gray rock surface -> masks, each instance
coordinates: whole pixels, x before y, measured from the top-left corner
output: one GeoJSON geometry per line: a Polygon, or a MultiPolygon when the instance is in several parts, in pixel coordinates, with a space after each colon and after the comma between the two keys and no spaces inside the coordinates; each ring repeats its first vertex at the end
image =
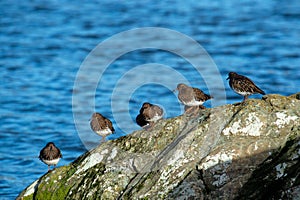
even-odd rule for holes
{"type": "Polygon", "coordinates": [[[19,195],[18,199],[281,199],[299,199],[300,193],[300,179],[299,175],[300,163],[300,93],[287,97],[276,95],[266,95],[261,100],[251,99],[242,104],[226,105],[210,109],[200,110],[199,114],[193,116],[183,115],[173,118],[159,121],[150,131],[140,130],[121,138],[101,144],[96,148],[88,152],[69,165],[58,168],[46,174],[29,186],[19,195]]]}

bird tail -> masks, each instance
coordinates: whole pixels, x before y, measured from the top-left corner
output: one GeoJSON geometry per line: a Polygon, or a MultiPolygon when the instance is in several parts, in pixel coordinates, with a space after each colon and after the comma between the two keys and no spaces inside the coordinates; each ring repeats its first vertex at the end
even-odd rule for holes
{"type": "Polygon", "coordinates": [[[264,91],[257,87],[258,94],[259,92],[260,94],[265,95],[266,93],[264,91]]]}
{"type": "Polygon", "coordinates": [[[215,98],[214,97],[210,95],[206,95],[207,100],[211,99],[215,98]]]}

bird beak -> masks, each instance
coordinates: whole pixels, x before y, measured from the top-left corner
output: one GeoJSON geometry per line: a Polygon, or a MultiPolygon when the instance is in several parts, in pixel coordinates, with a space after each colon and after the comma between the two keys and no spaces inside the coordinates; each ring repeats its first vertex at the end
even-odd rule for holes
{"type": "Polygon", "coordinates": [[[226,80],[228,80],[230,78],[228,77],[226,80]]]}
{"type": "Polygon", "coordinates": [[[179,90],[177,88],[172,91],[174,93],[179,90]]]}

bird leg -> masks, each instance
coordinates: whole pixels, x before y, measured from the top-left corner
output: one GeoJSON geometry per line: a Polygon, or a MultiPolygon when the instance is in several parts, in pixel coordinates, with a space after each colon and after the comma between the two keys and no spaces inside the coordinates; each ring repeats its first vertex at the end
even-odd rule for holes
{"type": "Polygon", "coordinates": [[[243,101],[244,102],[248,99],[248,95],[245,95],[243,101]]]}
{"type": "Polygon", "coordinates": [[[192,111],[192,115],[193,117],[197,116],[197,115],[200,111],[200,106],[195,106],[192,111]]]}
{"type": "Polygon", "coordinates": [[[185,113],[187,114],[192,113],[192,112],[194,108],[193,106],[185,106],[185,113]]]}
{"type": "Polygon", "coordinates": [[[189,116],[191,115],[196,116],[197,114],[200,110],[201,109],[205,109],[205,107],[201,105],[199,106],[189,106],[191,107],[185,106],[185,113],[189,116]]]}
{"type": "Polygon", "coordinates": [[[104,143],[106,139],[105,135],[104,137],[103,135],[102,138],[100,142],[100,143],[104,143]]]}

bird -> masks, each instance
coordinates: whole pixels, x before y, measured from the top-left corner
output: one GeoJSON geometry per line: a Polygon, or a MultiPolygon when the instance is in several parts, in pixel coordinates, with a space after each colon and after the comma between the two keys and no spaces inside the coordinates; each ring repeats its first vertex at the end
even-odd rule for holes
{"type": "Polygon", "coordinates": [[[213,98],[213,97],[207,94],[206,94],[201,90],[197,88],[190,87],[187,85],[183,83],[179,83],[174,91],[178,90],[178,98],[182,104],[183,103],[187,108],[186,111],[196,106],[200,109],[199,105],[200,106],[206,101],[213,98]]]}
{"type": "Polygon", "coordinates": [[[50,166],[53,165],[54,167],[53,169],[55,169],[55,167],[57,164],[62,156],[60,149],[58,147],[57,148],[53,142],[48,142],[44,148],[40,151],[39,159],[43,162],[48,165],[48,173],[50,170],[50,166]]]}
{"type": "Polygon", "coordinates": [[[113,128],[112,122],[101,114],[97,112],[96,112],[92,114],[92,117],[90,121],[90,126],[93,131],[100,136],[102,136],[102,138],[101,142],[104,142],[106,137],[107,136],[114,133],[115,131],[114,126],[113,128]]]}
{"type": "Polygon", "coordinates": [[[260,94],[265,95],[265,92],[257,86],[254,83],[254,82],[245,76],[237,74],[236,72],[229,72],[227,80],[229,79],[229,84],[232,90],[238,94],[243,96],[244,97],[243,102],[245,102],[248,98],[249,95],[256,94],[260,94]]]}
{"type": "Polygon", "coordinates": [[[149,122],[146,121],[143,115],[143,113],[142,115],[141,113],[137,115],[136,118],[136,123],[143,128],[145,128],[145,129],[150,125],[149,122]]]}
{"type": "Polygon", "coordinates": [[[152,104],[148,102],[144,102],[146,103],[143,103],[142,107],[141,107],[139,115],[137,117],[138,119],[137,124],[143,124],[148,125],[146,124],[148,123],[151,128],[154,124],[155,123],[163,117],[164,113],[163,109],[157,105],[152,104]],[[144,122],[148,122],[146,123],[144,122]]]}

